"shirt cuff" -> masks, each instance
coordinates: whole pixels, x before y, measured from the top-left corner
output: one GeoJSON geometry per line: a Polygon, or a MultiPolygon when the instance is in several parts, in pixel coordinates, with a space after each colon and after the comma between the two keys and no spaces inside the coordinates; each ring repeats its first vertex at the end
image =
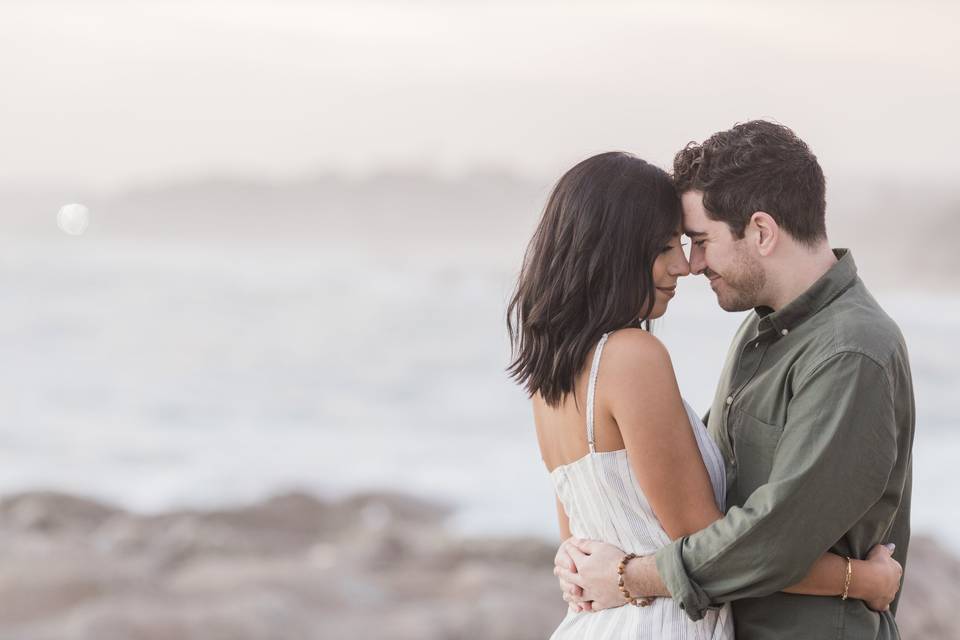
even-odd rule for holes
{"type": "Polygon", "coordinates": [[[659,575],[673,598],[692,621],[697,621],[702,619],[706,611],[712,604],[710,598],[702,588],[688,576],[683,560],[682,553],[686,537],[677,540],[659,550],[655,555],[656,564],[659,575]]]}

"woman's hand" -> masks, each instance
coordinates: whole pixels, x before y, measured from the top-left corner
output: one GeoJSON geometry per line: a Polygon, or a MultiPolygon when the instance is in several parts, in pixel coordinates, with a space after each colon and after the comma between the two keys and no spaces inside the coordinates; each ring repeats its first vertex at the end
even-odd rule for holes
{"type": "Polygon", "coordinates": [[[854,582],[856,586],[856,592],[851,585],[851,596],[863,600],[870,609],[879,612],[888,611],[890,605],[895,598],[900,588],[903,571],[902,567],[892,556],[895,545],[891,544],[887,545],[879,544],[873,547],[868,554],[867,559],[859,564],[854,575],[854,582]],[[859,572],[861,579],[857,580],[859,572]]]}
{"type": "Polygon", "coordinates": [[[558,577],[563,598],[568,604],[570,611],[575,612],[592,611],[592,603],[583,599],[583,591],[581,587],[573,582],[566,579],[577,573],[577,569],[570,554],[568,548],[575,539],[571,537],[564,541],[560,546],[555,557],[554,575],[558,577]]]}

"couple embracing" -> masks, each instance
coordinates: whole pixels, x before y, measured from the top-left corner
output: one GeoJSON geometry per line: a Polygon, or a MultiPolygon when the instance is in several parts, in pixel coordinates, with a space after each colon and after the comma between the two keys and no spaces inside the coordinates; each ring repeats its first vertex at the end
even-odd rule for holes
{"type": "Polygon", "coordinates": [[[604,153],[570,168],[554,188],[526,254],[507,319],[514,351],[510,373],[530,393],[541,454],[555,486],[561,538],[554,568],[570,610],[552,637],[556,639],[898,639],[894,615],[908,546],[914,405],[907,351],[900,330],[865,288],[849,250],[831,248],[825,230],[825,177],[811,149],[786,126],[753,120],[686,147],[676,155],[672,175],[626,153],[604,153]],[[712,405],[703,420],[683,401],[667,350],[648,330],[650,321],[665,314],[679,278],[692,273],[706,275],[723,311],[751,311],[733,339],[712,405]],[[690,239],[689,257],[680,242],[683,235],[690,239]]]}

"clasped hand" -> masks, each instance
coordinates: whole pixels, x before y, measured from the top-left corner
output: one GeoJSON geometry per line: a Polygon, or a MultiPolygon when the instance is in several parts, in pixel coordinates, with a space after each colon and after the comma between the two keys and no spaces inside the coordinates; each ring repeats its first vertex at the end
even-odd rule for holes
{"type": "MultiPolygon", "coordinates": [[[[558,578],[563,597],[572,612],[596,611],[625,605],[626,601],[619,589],[616,579],[617,568],[626,553],[616,546],[601,542],[570,537],[561,544],[555,557],[554,575],[558,578]]],[[[880,612],[887,611],[899,591],[902,575],[902,567],[892,556],[892,548],[878,544],[871,549],[866,558],[869,568],[868,575],[861,576],[862,583],[857,590],[857,595],[870,610],[880,612]]],[[[638,598],[649,595],[631,592],[631,597],[638,598]]]]}
{"type": "MultiPolygon", "coordinates": [[[[560,546],[555,557],[554,575],[558,578],[563,596],[572,611],[596,611],[625,605],[626,601],[619,589],[615,579],[617,567],[626,553],[612,544],[572,537],[564,541],[560,546]]],[[[646,594],[630,594],[634,597],[641,597],[646,594]]]]}

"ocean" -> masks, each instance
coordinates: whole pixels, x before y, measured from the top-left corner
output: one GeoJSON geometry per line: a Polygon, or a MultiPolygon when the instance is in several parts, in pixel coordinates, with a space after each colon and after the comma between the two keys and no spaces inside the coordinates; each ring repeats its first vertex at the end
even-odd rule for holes
{"type": "MultiPolygon", "coordinates": [[[[336,244],[318,248],[110,237],[91,232],[85,236],[5,237],[0,247],[0,493],[47,488],[99,498],[141,512],[237,505],[295,488],[334,498],[362,491],[398,491],[441,501],[452,508],[451,527],[471,534],[557,536],[552,488],[537,449],[528,400],[504,373],[509,355],[503,315],[520,260],[426,249],[388,253],[336,244]]],[[[960,295],[870,287],[905,333],[911,355],[918,409],[914,461],[913,531],[929,534],[960,552],[959,494],[952,476],[960,451],[952,403],[960,392],[960,365],[953,334],[960,325],[960,295]]],[[[654,329],[670,350],[683,394],[696,409],[706,410],[730,340],[743,315],[722,313],[703,278],[683,278],[669,311],[654,329]]]]}

